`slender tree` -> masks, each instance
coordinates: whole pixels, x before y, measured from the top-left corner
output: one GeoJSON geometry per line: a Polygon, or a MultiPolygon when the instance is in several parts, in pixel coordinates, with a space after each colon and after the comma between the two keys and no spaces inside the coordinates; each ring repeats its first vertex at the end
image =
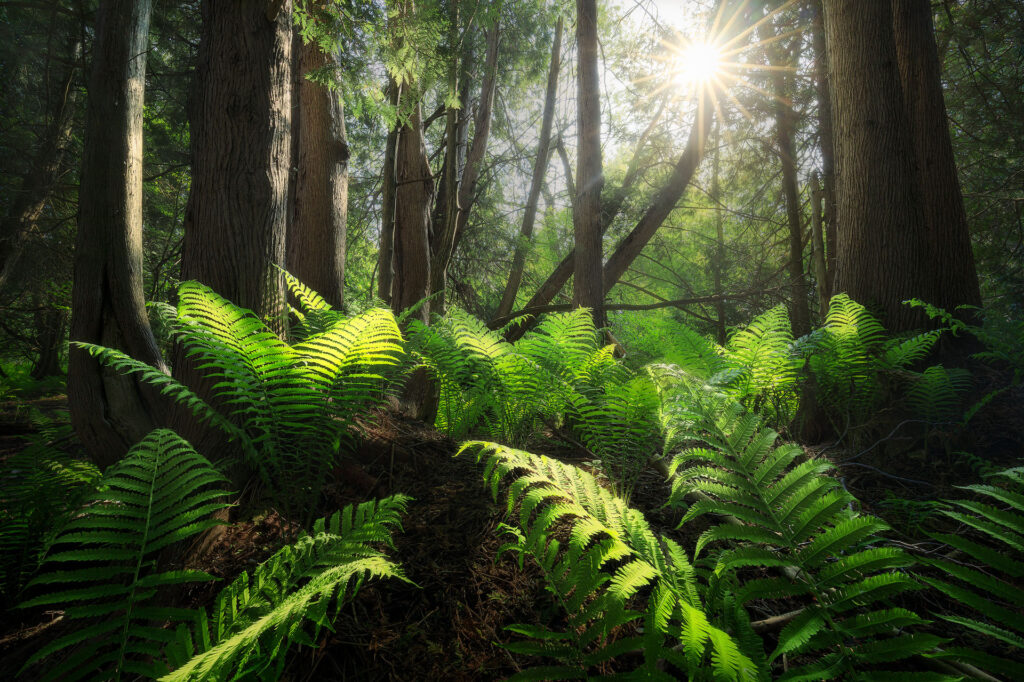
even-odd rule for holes
{"type": "MultiPolygon", "coordinates": [[[[789,255],[788,266],[791,292],[790,317],[794,335],[801,336],[810,332],[810,317],[807,297],[807,284],[803,269],[803,230],[797,172],[796,146],[794,140],[797,121],[791,98],[794,87],[793,78],[784,70],[791,67],[791,53],[780,44],[780,38],[771,28],[772,22],[768,21],[762,27],[770,71],[770,79],[773,92],[776,144],[782,168],[782,185],[789,231],[789,255]]],[[[799,38],[794,42],[793,47],[799,47],[799,38]]]]}
{"type": "MultiPolygon", "coordinates": [[[[104,0],[97,12],[82,167],[70,339],[119,348],[138,360],[166,370],[149,324],[143,296],[142,267],[142,160],[143,106],[148,32],[152,7],[150,0],[104,0]]],[[[131,378],[104,370],[83,350],[72,347],[69,356],[68,397],[72,421],[78,436],[100,466],[110,465],[154,427],[155,397],[131,378]]]]}
{"type": "Polygon", "coordinates": [[[598,16],[596,0],[577,0],[577,123],[578,135],[577,158],[577,196],[574,218],[575,255],[574,262],[574,305],[592,308],[595,321],[599,326],[604,326],[602,269],[601,191],[604,183],[602,166],[601,143],[600,91],[599,86],[597,22],[598,16]]]}
{"type": "Polygon", "coordinates": [[[822,0],[809,0],[813,18],[811,27],[819,142],[821,158],[821,172],[823,208],[822,218],[823,222],[824,252],[826,260],[825,278],[817,284],[824,289],[824,298],[830,300],[834,281],[837,258],[837,236],[834,139],[827,55],[822,0]]]}
{"type": "MultiPolygon", "coordinates": [[[[381,223],[377,270],[378,276],[378,297],[386,303],[391,304],[394,273],[395,202],[396,186],[396,154],[401,125],[397,121],[389,130],[386,140],[382,176],[381,223]]],[[[387,91],[390,105],[397,111],[400,101],[401,87],[393,77],[389,76],[387,91]]]]}
{"type": "Polygon", "coordinates": [[[505,317],[512,311],[522,278],[529,243],[532,238],[540,195],[549,163],[551,138],[559,71],[563,20],[560,15],[557,22],[550,61],[540,134],[530,187],[521,227],[507,283],[497,313],[497,317],[505,317]]]}

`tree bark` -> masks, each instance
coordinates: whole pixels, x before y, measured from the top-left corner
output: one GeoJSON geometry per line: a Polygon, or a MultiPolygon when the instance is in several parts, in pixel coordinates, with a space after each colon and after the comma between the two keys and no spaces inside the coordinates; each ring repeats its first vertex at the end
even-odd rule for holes
{"type": "MultiPolygon", "coordinates": [[[[792,300],[790,308],[791,325],[794,336],[798,337],[810,333],[810,318],[807,297],[807,285],[803,269],[803,233],[797,175],[796,153],[793,139],[796,125],[796,115],[792,106],[791,97],[793,82],[781,69],[788,66],[789,60],[776,42],[776,38],[770,28],[763,31],[770,35],[766,49],[771,69],[771,80],[774,93],[774,111],[776,130],[776,141],[782,169],[782,185],[785,202],[788,227],[790,252],[788,266],[792,300]]],[[[769,21],[765,26],[771,26],[769,21]]]]}
{"type": "MultiPolygon", "coordinates": [[[[140,360],[166,371],[146,315],[142,277],[142,166],[143,110],[147,40],[152,6],[150,0],[106,0],[98,10],[83,155],[72,298],[71,340],[113,346],[140,360]]],[[[102,368],[85,351],[72,347],[69,356],[68,398],[74,429],[98,465],[104,468],[115,461],[155,426],[156,397],[133,379],[102,368]]]]}
{"type": "Polygon", "coordinates": [[[190,105],[192,184],[184,224],[182,278],[199,280],[235,304],[254,311],[280,334],[285,328],[283,279],[274,266],[285,265],[285,242],[289,209],[289,170],[291,151],[291,1],[270,5],[260,0],[204,0],[201,6],[203,24],[198,60],[190,105]]]}
{"type": "Polygon", "coordinates": [[[563,23],[563,18],[559,16],[552,48],[538,148],[518,242],[517,243],[507,284],[497,314],[500,317],[508,315],[511,311],[517,295],[524,271],[526,255],[533,232],[539,200],[550,158],[551,134],[554,116],[554,107],[557,90],[563,23]]]}
{"type": "MultiPolygon", "coordinates": [[[[429,236],[430,230],[430,210],[434,189],[434,184],[424,142],[420,106],[417,102],[408,121],[400,132],[396,154],[396,175],[394,249],[395,275],[393,286],[392,308],[397,315],[430,295],[431,265],[429,236]]],[[[428,301],[422,305],[413,317],[428,323],[431,305],[428,301]]]]}
{"type": "Polygon", "coordinates": [[[826,264],[826,279],[819,283],[825,290],[825,297],[830,300],[833,291],[837,257],[837,236],[834,135],[832,110],[822,0],[810,0],[813,14],[812,29],[812,40],[819,135],[819,146],[822,160],[823,208],[823,223],[826,264]]]}
{"type": "Polygon", "coordinates": [[[674,167],[670,176],[656,196],[653,202],[630,233],[620,243],[605,265],[603,275],[605,295],[614,286],[667,218],[683,195],[703,157],[712,126],[713,112],[710,102],[710,94],[706,89],[699,95],[694,123],[684,152],[674,167]]]}
{"type": "Polygon", "coordinates": [[[895,333],[921,326],[924,318],[901,302],[914,296],[930,300],[933,296],[925,218],[919,186],[915,178],[915,160],[909,124],[904,109],[894,41],[891,5],[887,2],[855,0],[830,0],[824,7],[832,107],[835,129],[837,220],[840,225],[835,291],[848,293],[853,299],[882,313],[885,325],[895,333]]]}
{"type": "Polygon", "coordinates": [[[454,221],[449,219],[444,229],[432,240],[432,278],[431,293],[438,294],[432,306],[437,310],[443,312],[445,304],[445,292],[447,281],[447,269],[467,224],[489,139],[497,80],[497,64],[499,53],[501,30],[498,21],[487,32],[487,49],[484,78],[481,85],[481,92],[474,123],[474,131],[465,160],[465,164],[459,184],[457,210],[454,221]]]}
{"type": "Polygon", "coordinates": [[[577,198],[574,219],[575,254],[574,263],[574,290],[573,303],[578,306],[590,308],[597,326],[604,326],[602,270],[601,190],[604,183],[601,150],[601,130],[597,35],[597,0],[576,0],[577,22],[576,32],[578,61],[577,72],[577,198]]]}
{"type": "MultiPolygon", "coordinates": [[[[675,207],[687,188],[702,158],[711,129],[712,115],[709,94],[705,92],[699,97],[696,116],[685,150],[650,206],[627,237],[620,243],[604,267],[603,282],[606,293],[614,285],[675,207]]],[[[559,263],[522,310],[540,309],[548,305],[574,273],[575,248],[559,263]]],[[[519,325],[508,332],[508,337],[513,340],[526,331],[528,325],[519,325]]],[[[616,216],[605,212],[601,229],[603,235],[616,216]]],[[[492,327],[498,323],[496,318],[490,322],[492,327]]]]}
{"type": "MultiPolygon", "coordinates": [[[[714,259],[712,264],[713,276],[714,296],[719,297],[723,294],[722,277],[725,266],[725,252],[723,215],[719,171],[720,167],[721,145],[720,137],[721,121],[717,121],[715,128],[715,153],[713,161],[712,178],[710,192],[710,198],[714,206],[716,235],[714,259]]],[[[718,344],[723,345],[727,342],[725,300],[717,300],[715,304],[716,312],[716,336],[718,344]]]]}
{"type": "Polygon", "coordinates": [[[25,243],[50,200],[71,136],[78,90],[74,86],[81,47],[81,39],[73,38],[68,50],[66,70],[60,79],[58,88],[48,98],[54,105],[49,112],[38,150],[31,164],[29,172],[24,175],[10,211],[0,226],[0,292],[2,292],[13,274],[24,248],[25,243]]]}
{"type": "MultiPolygon", "coordinates": [[[[401,127],[396,123],[389,131],[386,142],[382,175],[382,199],[380,244],[378,258],[378,297],[387,304],[391,305],[394,274],[395,201],[396,183],[396,151],[401,127]]],[[[393,78],[389,77],[388,93],[390,104],[396,111],[400,101],[401,88],[393,78]]]]}
{"type": "Polygon", "coordinates": [[[333,308],[341,309],[344,297],[349,150],[346,136],[343,105],[338,95],[322,85],[312,82],[305,75],[328,65],[333,61],[315,42],[303,45],[300,38],[293,45],[295,65],[293,97],[295,101],[292,125],[295,132],[293,154],[297,156],[293,210],[287,237],[287,264],[289,272],[321,295],[333,308]]]}
{"type": "Polygon", "coordinates": [[[830,299],[824,242],[822,216],[822,205],[823,195],[816,170],[811,177],[811,189],[812,193],[811,206],[812,228],[812,242],[813,246],[812,257],[818,296],[818,316],[823,322],[829,310],[830,299]]]}
{"type": "Polygon", "coordinates": [[[928,241],[927,270],[934,279],[930,302],[951,311],[960,305],[982,305],[965,210],[951,142],[942,90],[941,73],[929,0],[893,0],[893,30],[904,104],[909,121],[916,161],[917,181],[923,201],[928,241]]]}

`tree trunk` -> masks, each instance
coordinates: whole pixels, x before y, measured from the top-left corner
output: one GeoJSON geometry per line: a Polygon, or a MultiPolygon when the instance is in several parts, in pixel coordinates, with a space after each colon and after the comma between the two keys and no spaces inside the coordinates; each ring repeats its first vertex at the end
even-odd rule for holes
{"type": "Polygon", "coordinates": [[[811,183],[812,198],[811,203],[812,229],[812,260],[817,288],[819,309],[818,314],[819,320],[824,321],[829,309],[830,301],[823,232],[822,215],[822,204],[823,196],[817,172],[812,172],[811,183]]]}
{"type": "MultiPolygon", "coordinates": [[[[407,123],[400,132],[396,154],[396,173],[394,251],[395,275],[393,286],[392,308],[397,315],[430,295],[431,267],[429,236],[430,230],[430,210],[434,189],[434,184],[424,142],[420,106],[418,101],[407,123]]],[[[429,320],[430,302],[423,304],[414,316],[425,323],[429,320]]]]}
{"type": "Polygon", "coordinates": [[[930,251],[926,258],[929,272],[935,280],[929,302],[951,311],[961,304],[981,306],[981,298],[964,205],[952,148],[942,90],[940,66],[934,36],[930,2],[926,0],[893,0],[893,29],[904,103],[909,121],[916,161],[918,186],[922,197],[930,251]]]}
{"type": "Polygon", "coordinates": [[[683,195],[703,157],[712,126],[713,112],[710,102],[710,94],[706,89],[699,95],[694,123],[684,152],[674,167],[668,179],[656,196],[651,205],[630,233],[620,243],[604,267],[604,293],[607,294],[628,268],[667,218],[683,195]]]}
{"type": "Polygon", "coordinates": [[[283,278],[273,266],[285,264],[285,241],[289,211],[288,197],[291,138],[291,4],[251,0],[204,0],[201,7],[203,21],[198,59],[190,105],[192,184],[184,224],[182,278],[199,280],[236,304],[252,310],[278,332],[285,331],[283,278]]]}
{"type": "Polygon", "coordinates": [[[36,293],[33,297],[35,332],[35,342],[37,353],[30,375],[36,380],[51,376],[58,376],[62,374],[60,358],[67,321],[67,311],[45,303],[36,293]]]}
{"type": "MultiPolygon", "coordinates": [[[[716,232],[715,251],[712,264],[713,270],[713,284],[715,297],[721,297],[723,293],[722,277],[725,266],[725,251],[723,217],[719,172],[720,167],[721,145],[720,137],[721,121],[717,121],[715,128],[715,152],[713,163],[710,197],[715,211],[715,224],[716,232]]],[[[727,342],[725,300],[717,300],[715,304],[716,312],[716,339],[721,346],[727,342]]]]}
{"type": "Polygon", "coordinates": [[[9,213],[0,226],[0,292],[2,292],[13,274],[27,240],[49,201],[60,170],[64,155],[71,138],[78,89],[74,85],[81,45],[80,39],[74,37],[64,58],[68,61],[66,70],[59,82],[58,89],[47,97],[54,105],[48,113],[46,125],[42,134],[39,148],[28,172],[23,178],[9,213]]]}
{"type": "Polygon", "coordinates": [[[316,43],[303,44],[297,39],[296,49],[293,97],[297,100],[292,123],[295,132],[293,153],[297,158],[293,210],[287,238],[287,264],[289,272],[321,295],[333,308],[341,309],[344,297],[344,271],[345,265],[349,150],[346,137],[343,105],[337,94],[305,77],[309,72],[327,66],[332,60],[316,43]]]}
{"type": "Polygon", "coordinates": [[[578,135],[577,158],[577,198],[574,219],[575,254],[574,263],[574,290],[573,303],[578,306],[591,308],[597,326],[605,326],[605,316],[603,310],[601,204],[603,180],[601,148],[600,92],[598,67],[597,8],[596,0],[576,0],[577,22],[576,32],[578,61],[577,74],[577,121],[578,135]]]}
{"type": "Polygon", "coordinates": [[[884,322],[891,331],[901,332],[920,326],[924,318],[901,302],[914,296],[930,300],[934,295],[931,278],[925,219],[919,185],[915,178],[915,159],[909,126],[902,100],[894,41],[891,5],[887,2],[855,0],[831,0],[825,4],[825,21],[835,138],[838,223],[843,226],[839,234],[835,292],[846,292],[854,299],[882,313],[884,322]]]}
{"type": "MultiPolygon", "coordinates": [[[[627,237],[622,241],[604,267],[603,284],[606,292],[614,285],[675,207],[687,188],[703,156],[708,137],[711,131],[712,115],[708,93],[704,92],[699,98],[695,120],[685,150],[650,206],[627,237]]],[[[574,249],[559,263],[522,310],[527,311],[548,305],[574,273],[576,249],[574,249]]],[[[508,336],[513,340],[526,331],[529,325],[519,325],[509,331],[508,336]]],[[[602,234],[606,231],[616,216],[606,212],[601,227],[602,234]]],[[[501,318],[495,318],[490,324],[500,326],[501,318]]]]}
{"type": "MultiPolygon", "coordinates": [[[[142,174],[143,106],[148,33],[152,7],[150,0],[106,0],[98,10],[88,102],[81,179],[72,300],[71,340],[95,343],[120,349],[138,360],[166,370],[148,321],[143,295],[142,268],[142,174]]],[[[112,464],[154,427],[155,396],[131,378],[102,368],[85,351],[72,347],[69,358],[68,400],[75,431],[100,467],[112,464]]]]}
{"type": "Polygon", "coordinates": [[[475,200],[476,188],[488,144],[497,79],[497,62],[499,55],[501,29],[497,21],[487,32],[487,49],[484,78],[481,87],[481,92],[474,123],[474,133],[467,153],[458,191],[457,213],[454,220],[448,220],[446,226],[435,238],[432,244],[433,261],[431,265],[433,278],[430,292],[438,295],[432,306],[441,313],[444,309],[448,267],[467,224],[472,205],[475,200]]]}
{"type": "Polygon", "coordinates": [[[507,284],[497,313],[499,317],[507,316],[512,310],[522,278],[526,256],[533,233],[539,199],[549,162],[551,134],[560,63],[561,42],[563,26],[563,18],[559,15],[552,50],[540,135],[530,188],[524,213],[519,239],[517,243],[507,284]]]}
{"type": "MultiPolygon", "coordinates": [[[[810,318],[807,297],[807,286],[803,269],[803,233],[797,175],[796,153],[793,139],[796,125],[796,116],[790,99],[793,88],[792,78],[787,76],[781,69],[788,67],[789,58],[776,42],[770,42],[765,49],[768,55],[774,98],[776,141],[782,167],[782,185],[786,208],[790,249],[788,266],[792,300],[790,315],[793,334],[797,337],[810,333],[810,318]]],[[[769,42],[778,39],[772,34],[770,21],[763,32],[769,34],[769,42]]]]}
{"type": "Polygon", "coordinates": [[[822,0],[810,0],[813,14],[812,31],[812,40],[819,134],[819,145],[822,162],[824,240],[826,263],[826,279],[818,284],[824,287],[826,298],[830,300],[833,291],[837,257],[837,235],[834,138],[833,122],[822,0]]]}
{"type": "MultiPolygon", "coordinates": [[[[382,199],[380,244],[378,258],[378,297],[387,304],[391,305],[394,274],[394,255],[396,171],[396,150],[401,127],[396,123],[389,131],[386,142],[382,175],[382,199]]],[[[389,76],[388,93],[390,105],[397,110],[400,100],[401,88],[393,78],[389,76]]]]}

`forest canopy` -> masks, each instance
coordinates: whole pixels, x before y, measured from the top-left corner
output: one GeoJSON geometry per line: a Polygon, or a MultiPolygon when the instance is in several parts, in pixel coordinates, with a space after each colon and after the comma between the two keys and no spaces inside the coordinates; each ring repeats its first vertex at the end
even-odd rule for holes
{"type": "Polygon", "coordinates": [[[1024,678],[1024,221],[1024,7],[1010,0],[36,0],[0,2],[0,607],[0,671],[26,679],[846,679],[1011,680],[1024,678]]]}

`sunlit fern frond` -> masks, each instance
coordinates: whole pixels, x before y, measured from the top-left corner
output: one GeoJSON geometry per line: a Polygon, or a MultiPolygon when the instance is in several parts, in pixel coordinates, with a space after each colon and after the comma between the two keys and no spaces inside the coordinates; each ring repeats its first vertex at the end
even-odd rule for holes
{"type": "Polygon", "coordinates": [[[33,595],[21,608],[48,606],[64,609],[65,618],[80,626],[37,650],[26,666],[68,649],[70,654],[42,674],[44,680],[115,679],[131,675],[156,677],[168,671],[154,659],[174,634],[153,623],[174,623],[190,618],[188,610],[153,605],[153,597],[160,589],[181,583],[213,579],[203,572],[183,570],[155,572],[155,564],[161,550],[217,524],[210,515],[225,506],[224,478],[186,442],[169,430],[156,430],[131,449],[123,459],[108,469],[99,482],[99,491],[91,495],[56,536],[40,572],[26,590],[33,595]]]}
{"type": "Polygon", "coordinates": [[[699,387],[691,387],[694,398],[690,409],[702,419],[684,427],[692,439],[703,441],[707,446],[687,449],[672,461],[673,488],[670,503],[687,508],[682,524],[706,515],[729,515],[735,522],[716,525],[704,532],[696,543],[695,556],[712,546],[719,547],[715,560],[716,589],[734,593],[740,605],[756,600],[802,600],[803,611],[781,631],[771,662],[785,654],[791,657],[786,679],[837,678],[860,670],[882,675],[874,666],[931,651],[942,638],[915,632],[911,626],[924,622],[913,613],[888,606],[888,598],[921,586],[902,571],[913,563],[910,557],[878,536],[888,527],[878,519],[851,511],[852,497],[826,474],[831,467],[825,460],[807,458],[797,444],[777,444],[777,433],[763,427],[759,418],[729,405],[727,398],[698,396],[699,387]],[[750,567],[781,570],[781,576],[746,579],[741,571],[750,567]],[[808,656],[808,665],[793,666],[794,655],[808,656]],[[687,505],[685,497],[697,498],[687,505]]]}
{"type": "Polygon", "coordinates": [[[756,679],[754,666],[728,634],[712,625],[700,606],[693,582],[693,572],[685,552],[676,544],[656,537],[641,513],[601,487],[591,475],[575,467],[497,444],[476,441],[464,444],[459,453],[472,452],[479,462],[486,459],[483,478],[496,499],[504,486],[507,512],[517,523],[511,548],[536,560],[569,620],[564,632],[531,626],[516,626],[512,630],[528,638],[505,646],[513,651],[553,659],[557,664],[522,673],[513,679],[577,679],[592,673],[601,662],[628,651],[642,651],[643,661],[632,674],[647,679],[674,679],[665,668],[674,666],[692,679],[756,679]],[[632,630],[642,624],[643,633],[632,630]]]}
{"type": "Polygon", "coordinates": [[[165,650],[173,671],[160,678],[165,682],[236,679],[279,680],[290,645],[315,646],[321,632],[336,617],[341,607],[352,599],[366,580],[377,578],[407,580],[399,567],[380,549],[393,547],[392,533],[399,529],[410,498],[397,495],[348,507],[314,524],[312,533],[281,549],[250,574],[244,573],[220,593],[211,614],[198,612],[190,627],[179,625],[174,642],[165,650]]]}
{"type": "Polygon", "coordinates": [[[710,383],[720,386],[748,408],[765,413],[776,423],[787,424],[795,414],[798,400],[797,375],[803,361],[794,351],[790,321],[785,307],[780,305],[756,317],[746,328],[735,331],[721,352],[727,368],[711,378],[710,383]]]}
{"type": "MultiPolygon", "coordinates": [[[[85,349],[116,370],[135,373],[240,441],[249,466],[260,478],[269,497],[286,507],[306,502],[319,494],[319,484],[335,461],[356,415],[383,401],[386,388],[402,364],[403,340],[392,312],[376,308],[354,317],[337,316],[324,330],[290,346],[276,336],[256,315],[231,303],[206,286],[193,281],[181,284],[176,337],[188,356],[210,386],[212,406],[176,380],[115,350],[82,344],[85,349]]],[[[303,295],[315,303],[312,291],[303,295]]]]}
{"type": "Polygon", "coordinates": [[[990,475],[989,483],[961,486],[975,494],[975,500],[954,500],[941,513],[964,528],[962,532],[934,534],[934,538],[948,545],[953,551],[945,558],[924,558],[923,561],[941,570],[943,577],[922,576],[922,580],[967,609],[965,614],[939,614],[940,618],[956,625],[963,639],[983,637],[992,644],[988,653],[965,645],[948,648],[942,655],[976,665],[987,671],[1011,679],[1024,679],[1024,627],[1020,618],[1024,607],[1024,592],[1020,588],[1024,575],[1024,468],[1013,468],[990,475]]]}

